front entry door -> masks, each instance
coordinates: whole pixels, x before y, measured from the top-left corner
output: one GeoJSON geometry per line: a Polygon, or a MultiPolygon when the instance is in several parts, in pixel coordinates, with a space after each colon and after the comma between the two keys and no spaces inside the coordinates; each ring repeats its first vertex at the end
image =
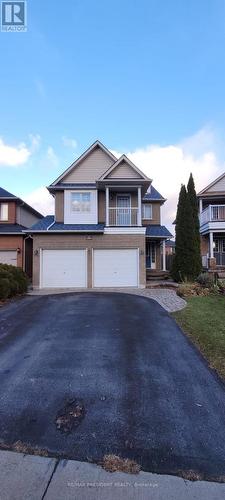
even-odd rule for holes
{"type": "Polygon", "coordinates": [[[147,242],[146,245],[146,268],[149,269],[156,269],[156,246],[154,242],[147,242]]]}
{"type": "Polygon", "coordinates": [[[225,238],[215,238],[214,241],[214,256],[216,260],[216,264],[221,266],[225,266],[225,238]]]}
{"type": "Polygon", "coordinates": [[[120,226],[130,226],[131,224],[131,202],[130,195],[118,195],[117,198],[117,225],[120,226]]]}

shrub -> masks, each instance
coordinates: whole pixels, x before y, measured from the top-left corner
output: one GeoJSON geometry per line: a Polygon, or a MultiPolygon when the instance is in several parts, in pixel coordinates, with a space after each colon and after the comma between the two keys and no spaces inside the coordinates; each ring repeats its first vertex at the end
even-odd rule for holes
{"type": "Polygon", "coordinates": [[[0,277],[0,299],[4,300],[8,298],[10,294],[10,280],[5,277],[0,277]]]}
{"type": "Polygon", "coordinates": [[[29,282],[28,278],[22,269],[16,267],[11,265],[4,264],[0,264],[0,299],[4,300],[8,298],[8,297],[12,297],[18,294],[22,294],[26,292],[28,287],[28,282],[29,282]]]}
{"type": "Polygon", "coordinates": [[[225,280],[219,279],[217,284],[219,293],[220,293],[224,295],[225,295],[225,280]]]}
{"type": "Polygon", "coordinates": [[[215,283],[215,280],[214,275],[206,272],[205,273],[201,273],[198,277],[196,281],[203,287],[207,288],[211,288],[214,287],[215,283]]]}
{"type": "MultiPolygon", "coordinates": [[[[211,294],[212,293],[212,289],[211,288],[203,287],[200,284],[196,283],[189,283],[188,282],[180,284],[177,290],[177,295],[179,295],[181,297],[200,296],[206,296],[211,294]]],[[[213,288],[213,292],[214,294],[214,290],[213,288]]]]}

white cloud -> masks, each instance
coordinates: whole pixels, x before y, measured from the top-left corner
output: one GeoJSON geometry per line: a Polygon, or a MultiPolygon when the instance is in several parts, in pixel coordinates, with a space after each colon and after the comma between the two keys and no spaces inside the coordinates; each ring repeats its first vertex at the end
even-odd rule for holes
{"type": "Polygon", "coordinates": [[[41,187],[36,189],[27,195],[22,196],[22,199],[34,208],[44,215],[49,215],[54,214],[54,200],[53,196],[51,196],[47,189],[43,186],[41,187]]]}
{"type": "Polygon", "coordinates": [[[76,149],[77,147],[77,141],[75,139],[69,138],[65,136],[63,136],[62,139],[63,145],[66,147],[73,148],[71,149],[76,149]]]}
{"type": "Polygon", "coordinates": [[[48,163],[48,167],[49,165],[54,167],[58,166],[59,161],[57,156],[52,146],[48,146],[46,155],[48,163]]]}
{"type": "Polygon", "coordinates": [[[23,143],[20,143],[16,146],[11,146],[5,143],[3,139],[1,137],[0,140],[0,166],[5,167],[16,167],[20,165],[25,164],[28,160],[31,154],[31,152],[27,146],[23,143]]]}
{"type": "MultiPolygon", "coordinates": [[[[186,139],[179,144],[170,145],[163,147],[159,145],[150,145],[141,149],[126,153],[133,163],[137,165],[143,172],[153,180],[154,187],[168,200],[163,207],[163,222],[173,234],[175,229],[172,223],[176,214],[177,201],[180,189],[182,183],[187,184],[190,172],[193,174],[197,191],[199,191],[208,184],[225,170],[225,163],[221,163],[218,159],[216,153],[217,145],[217,141],[212,131],[207,128],[203,128],[194,135],[186,139]]],[[[121,153],[115,152],[113,153],[119,157],[121,153]]]]}

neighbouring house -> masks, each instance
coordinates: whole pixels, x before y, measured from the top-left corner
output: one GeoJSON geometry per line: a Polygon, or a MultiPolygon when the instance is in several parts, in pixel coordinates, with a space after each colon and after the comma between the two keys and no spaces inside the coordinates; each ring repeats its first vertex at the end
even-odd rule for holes
{"type": "Polygon", "coordinates": [[[0,263],[3,263],[20,267],[26,271],[29,277],[32,277],[32,238],[23,233],[23,230],[30,227],[42,219],[43,215],[38,212],[18,197],[10,193],[4,189],[0,187],[0,263]]]}
{"type": "MultiPolygon", "coordinates": [[[[168,239],[165,243],[166,261],[166,269],[169,271],[171,271],[173,263],[175,252],[175,241],[169,240],[168,239]]],[[[163,249],[161,244],[161,263],[163,259],[163,249]]]]}
{"type": "Polygon", "coordinates": [[[211,270],[220,269],[225,266],[225,172],[223,174],[202,190],[198,194],[200,226],[202,263],[203,268],[211,270]]]}
{"type": "Polygon", "coordinates": [[[101,142],[96,141],[65,171],[47,188],[55,200],[55,215],[47,216],[26,232],[32,235],[34,252],[33,265],[33,288],[116,287],[146,287],[146,269],[153,271],[161,268],[160,257],[160,245],[163,244],[163,270],[165,270],[166,260],[165,241],[173,235],[161,224],[161,206],[166,201],[152,185],[152,181],[123,154],[118,160],[101,142]]]}
{"type": "Polygon", "coordinates": [[[175,241],[171,240],[167,240],[165,243],[166,249],[166,255],[174,255],[175,253],[175,241]]]}

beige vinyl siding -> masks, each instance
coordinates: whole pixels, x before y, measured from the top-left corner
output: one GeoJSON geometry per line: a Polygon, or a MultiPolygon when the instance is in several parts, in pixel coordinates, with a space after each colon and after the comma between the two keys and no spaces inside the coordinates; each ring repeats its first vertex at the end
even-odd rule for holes
{"type": "Polygon", "coordinates": [[[160,203],[152,202],[152,219],[146,219],[142,218],[142,221],[143,225],[156,224],[160,224],[160,213],[161,207],[160,203]]]}
{"type": "Polygon", "coordinates": [[[112,249],[139,248],[139,280],[140,286],[145,286],[146,281],[145,258],[145,235],[114,235],[94,234],[90,235],[68,234],[43,234],[37,235],[33,234],[33,249],[34,253],[33,264],[33,287],[39,287],[40,263],[41,253],[40,249],[87,249],[87,267],[88,287],[92,287],[92,249],[112,249]]]}
{"type": "Polygon", "coordinates": [[[39,218],[29,211],[29,210],[22,206],[17,206],[16,211],[16,222],[21,225],[27,228],[29,228],[41,219],[39,218]]]}
{"type": "Polygon", "coordinates": [[[64,191],[59,191],[55,193],[55,218],[56,222],[64,222],[64,191]]]}
{"type": "Polygon", "coordinates": [[[98,222],[101,223],[105,223],[106,219],[106,215],[105,198],[105,192],[103,191],[98,191],[98,222]]]}
{"type": "Polygon", "coordinates": [[[82,182],[86,182],[91,183],[96,181],[99,177],[104,174],[114,162],[112,158],[111,158],[103,151],[98,147],[97,147],[84,159],[76,166],[63,178],[62,178],[60,182],[69,183],[78,182],[76,183],[82,182]]]}
{"type": "Polygon", "coordinates": [[[205,192],[202,194],[208,194],[216,192],[224,192],[225,194],[225,176],[217,182],[212,186],[205,192]]]}
{"type": "Polygon", "coordinates": [[[114,169],[109,174],[106,178],[125,179],[140,179],[141,177],[139,174],[124,161],[114,169]]]}

